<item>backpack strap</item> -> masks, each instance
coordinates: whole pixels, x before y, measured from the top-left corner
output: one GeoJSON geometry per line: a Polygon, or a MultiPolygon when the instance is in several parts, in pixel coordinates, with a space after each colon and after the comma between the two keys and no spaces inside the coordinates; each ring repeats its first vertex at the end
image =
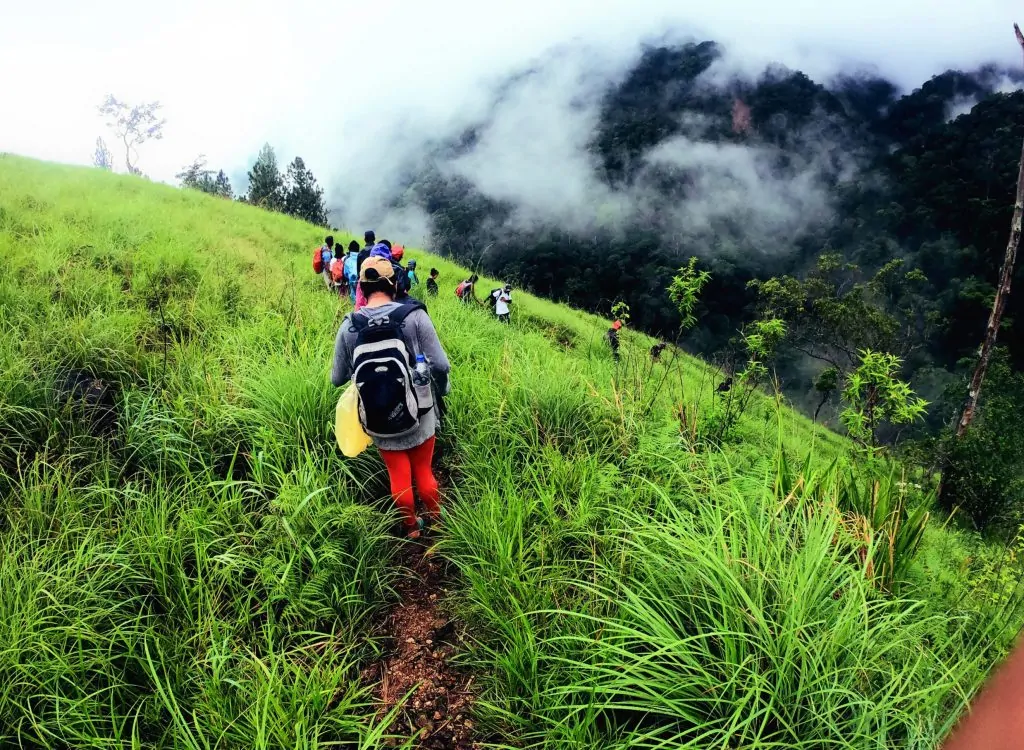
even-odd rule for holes
{"type": "Polygon", "coordinates": [[[349,315],[350,332],[358,333],[368,327],[369,321],[365,315],[360,315],[358,311],[356,311],[349,315]]]}
{"type": "Polygon", "coordinates": [[[426,311],[426,307],[422,303],[417,300],[411,298],[400,301],[398,309],[388,314],[389,321],[400,324],[404,323],[405,318],[414,311],[419,310],[426,311]]]}

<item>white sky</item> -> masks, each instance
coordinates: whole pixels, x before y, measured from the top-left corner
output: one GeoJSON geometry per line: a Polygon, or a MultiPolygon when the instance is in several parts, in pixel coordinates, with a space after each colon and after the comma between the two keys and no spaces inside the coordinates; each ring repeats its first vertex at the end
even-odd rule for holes
{"type": "Polygon", "coordinates": [[[969,68],[986,61],[1021,64],[1011,24],[1024,18],[1024,3],[1007,0],[757,0],[501,0],[288,0],[179,0],[157,3],[150,0],[0,0],[0,150],[65,162],[90,163],[96,136],[103,134],[122,169],[121,157],[95,108],[108,92],[128,101],[161,100],[167,121],[164,140],[141,146],[139,166],[154,179],[169,180],[199,153],[237,179],[265,140],[273,143],[283,164],[299,153],[329,191],[378,134],[408,122],[421,131],[441,130],[483,104],[484,83],[534,59],[559,42],[583,39],[619,57],[633,54],[641,40],[656,37],[716,39],[742,67],[775,60],[822,78],[842,68],[871,66],[909,89],[948,67],[969,68]]]}

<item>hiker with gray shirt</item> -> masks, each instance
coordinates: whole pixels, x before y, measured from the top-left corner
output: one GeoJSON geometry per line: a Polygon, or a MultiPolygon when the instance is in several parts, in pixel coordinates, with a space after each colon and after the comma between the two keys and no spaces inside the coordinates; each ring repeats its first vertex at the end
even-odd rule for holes
{"type": "Polygon", "coordinates": [[[408,538],[418,538],[425,522],[415,512],[414,484],[431,520],[439,519],[440,503],[438,485],[432,470],[437,414],[432,393],[447,394],[450,364],[424,306],[413,300],[396,302],[395,272],[392,263],[383,257],[371,256],[364,261],[359,276],[360,287],[367,298],[366,306],[346,316],[337,334],[331,382],[338,388],[354,382],[358,392],[360,421],[378,449],[388,469],[392,498],[402,514],[408,538]]]}

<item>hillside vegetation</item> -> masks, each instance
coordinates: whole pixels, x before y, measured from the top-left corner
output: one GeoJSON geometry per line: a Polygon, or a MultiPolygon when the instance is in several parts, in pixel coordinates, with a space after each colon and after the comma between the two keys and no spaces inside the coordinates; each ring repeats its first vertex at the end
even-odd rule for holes
{"type": "MultiPolygon", "coordinates": [[[[383,465],[372,451],[348,461],[335,448],[329,367],[335,332],[347,308],[311,273],[309,257],[323,230],[261,209],[127,177],[0,155],[0,669],[0,745],[56,748],[366,748],[414,742],[414,726],[394,740],[362,674],[387,648],[374,627],[402,575],[383,465]]],[[[714,411],[721,375],[679,352],[649,364],[649,338],[630,332],[624,336],[622,364],[612,362],[599,318],[517,292],[511,327],[500,326],[486,308],[460,306],[451,291],[465,271],[417,251],[420,269],[440,268],[442,292],[428,307],[453,364],[453,388],[439,442],[447,514],[431,549],[452,567],[455,590],[443,605],[463,622],[469,643],[458,661],[474,675],[479,742],[536,748],[933,748],[1017,630],[1016,548],[992,553],[971,536],[948,529],[898,471],[874,485],[846,442],[766,395],[757,394],[727,441],[704,441],[690,426],[714,411]]]]}

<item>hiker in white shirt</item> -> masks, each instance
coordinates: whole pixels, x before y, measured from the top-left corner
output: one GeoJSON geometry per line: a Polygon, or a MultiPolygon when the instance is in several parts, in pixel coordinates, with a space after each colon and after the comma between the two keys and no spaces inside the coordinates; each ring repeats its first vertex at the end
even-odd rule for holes
{"type": "Polygon", "coordinates": [[[510,323],[510,311],[511,295],[512,289],[510,285],[507,285],[501,289],[496,290],[495,312],[499,321],[506,323],[510,323]]]}

